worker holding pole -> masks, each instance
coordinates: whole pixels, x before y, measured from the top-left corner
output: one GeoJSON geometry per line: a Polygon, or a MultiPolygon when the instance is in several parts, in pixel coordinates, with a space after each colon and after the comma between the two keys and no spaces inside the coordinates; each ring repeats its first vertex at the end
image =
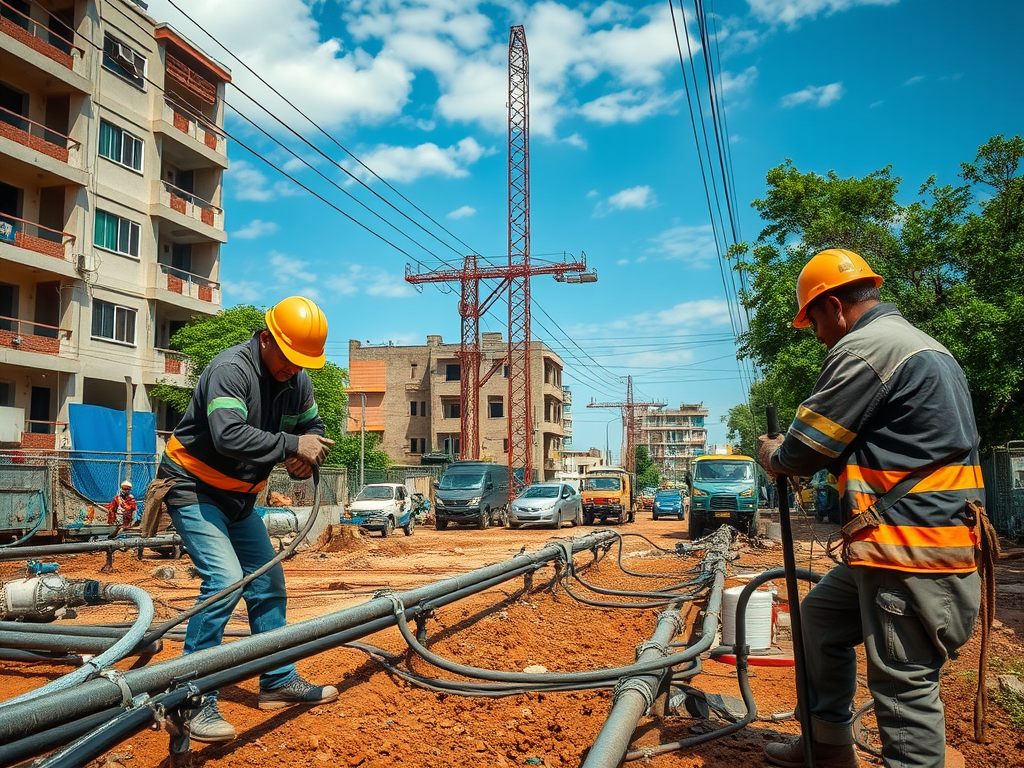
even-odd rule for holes
{"type": "MultiPolygon", "coordinates": [[[[800,405],[786,436],[759,437],[759,459],[766,470],[779,475],[808,476],[827,466],[838,478],[844,516],[842,559],[800,603],[809,697],[799,705],[808,708],[813,726],[813,758],[818,768],[859,768],[851,720],[857,685],[856,645],[865,645],[868,684],[881,734],[883,765],[897,768],[943,768],[946,742],[943,704],[939,697],[939,671],[970,637],[978,614],[981,596],[976,561],[984,515],[984,491],[978,455],[978,435],[966,378],[950,351],[906,321],[894,305],[880,302],[881,279],[858,253],[831,248],[815,255],[804,267],[797,281],[798,310],[793,327],[810,327],[829,351],[811,396],[800,405]]],[[[793,743],[766,745],[766,758],[775,765],[797,768],[807,765],[803,738],[793,743]]]]}
{"type": "MultiPolygon", "coordinates": [[[[304,297],[289,297],[266,312],[266,328],[256,333],[248,342],[222,351],[201,374],[189,407],[167,444],[157,475],[174,526],[203,580],[198,602],[212,596],[273,559],[276,553],[262,520],[253,513],[256,495],[263,489],[273,467],[282,461],[294,478],[308,478],[325,459],[329,446],[306,369],[324,366],[327,320],[318,305],[304,297]]],[[[280,563],[239,591],[197,613],[188,623],[183,652],[187,654],[221,644],[226,625],[240,597],[245,599],[250,628],[254,634],[286,626],[286,595],[283,569],[280,563]]],[[[335,686],[316,686],[300,678],[293,664],[262,674],[258,704],[261,709],[275,709],[295,703],[325,703],[339,695],[335,686]]],[[[191,739],[204,742],[228,741],[236,737],[235,729],[220,715],[216,692],[207,696],[188,721],[191,739]]]]}

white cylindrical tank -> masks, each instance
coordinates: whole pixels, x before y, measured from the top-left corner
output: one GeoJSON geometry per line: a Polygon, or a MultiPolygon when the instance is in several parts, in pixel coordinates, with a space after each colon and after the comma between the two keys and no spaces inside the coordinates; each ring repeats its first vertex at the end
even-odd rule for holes
{"type": "MultiPolygon", "coordinates": [[[[759,590],[753,592],[748,601],[746,609],[746,642],[751,651],[768,650],[772,644],[773,594],[767,590],[759,590]]],[[[723,591],[722,645],[730,646],[735,644],[737,603],[744,586],[736,586],[723,591]]]]}

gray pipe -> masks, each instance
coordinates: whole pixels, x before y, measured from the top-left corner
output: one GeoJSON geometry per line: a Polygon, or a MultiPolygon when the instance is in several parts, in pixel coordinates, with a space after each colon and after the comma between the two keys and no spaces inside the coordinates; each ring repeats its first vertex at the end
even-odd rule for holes
{"type": "Polygon", "coordinates": [[[70,554],[118,551],[124,551],[139,548],[150,548],[182,545],[182,539],[176,535],[162,537],[117,539],[100,541],[80,542],[28,547],[21,547],[0,551],[0,561],[24,560],[42,557],[53,557],[70,554]]]}
{"type": "Polygon", "coordinates": [[[7,648],[30,650],[98,654],[105,652],[116,642],[116,638],[99,637],[64,634],[40,634],[22,631],[1,631],[0,636],[0,647],[7,648]]]}
{"type": "MultiPolygon", "coordinates": [[[[394,624],[393,602],[381,596],[354,607],[212,648],[126,672],[122,678],[135,694],[162,691],[176,678],[192,675],[203,676],[377,620],[386,618],[389,626],[394,624]]],[[[22,702],[6,707],[0,720],[0,743],[7,743],[47,728],[117,705],[122,699],[121,689],[114,683],[101,677],[84,682],[69,691],[58,691],[29,702],[22,702]]],[[[565,556],[562,545],[552,544],[531,553],[518,554],[511,559],[399,594],[403,604],[409,607],[438,600],[453,592],[470,588],[494,578],[517,573],[523,566],[548,562],[565,556]]],[[[587,551],[615,539],[615,533],[608,531],[599,531],[572,541],[572,553],[587,551]]]]}
{"type": "Polygon", "coordinates": [[[81,667],[37,689],[0,703],[0,711],[19,702],[33,700],[48,693],[68,689],[87,679],[95,672],[106,668],[126,657],[145,634],[155,615],[152,599],[146,591],[134,585],[110,584],[103,590],[105,599],[116,602],[123,601],[135,603],[138,613],[136,620],[132,627],[108,649],[81,667]]]}
{"type": "MultiPolygon", "coordinates": [[[[616,768],[621,765],[639,721],[656,698],[662,677],[670,672],[670,668],[656,672],[621,679],[616,687],[613,703],[607,719],[582,768],[616,768]]],[[[724,525],[714,535],[710,543],[709,560],[714,572],[714,580],[704,618],[700,640],[685,650],[691,659],[709,649],[714,641],[718,629],[725,579],[725,556],[732,536],[724,525]]],[[[651,641],[653,645],[642,652],[638,660],[652,659],[662,655],[659,648],[665,648],[682,629],[678,610],[672,610],[661,613],[651,641]]]]}

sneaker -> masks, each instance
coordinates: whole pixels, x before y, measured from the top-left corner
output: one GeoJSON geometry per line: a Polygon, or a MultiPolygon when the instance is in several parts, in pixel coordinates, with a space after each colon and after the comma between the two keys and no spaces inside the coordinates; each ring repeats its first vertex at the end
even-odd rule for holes
{"type": "Polygon", "coordinates": [[[193,715],[188,722],[188,729],[191,740],[208,743],[217,742],[226,742],[235,739],[237,735],[235,728],[225,720],[219,711],[217,698],[205,698],[199,708],[193,711],[193,715]]]}
{"type": "Polygon", "coordinates": [[[269,690],[261,690],[259,695],[258,706],[260,710],[275,710],[294,704],[319,704],[331,702],[338,698],[339,693],[336,687],[330,685],[324,686],[316,686],[297,676],[294,680],[280,687],[269,690]]]}
{"type": "MultiPolygon", "coordinates": [[[[819,743],[814,744],[814,757],[817,768],[860,768],[860,762],[854,745],[831,745],[819,743]]],[[[786,743],[770,743],[765,746],[764,750],[766,758],[770,763],[783,768],[806,768],[804,744],[802,737],[792,742],[786,743]]]]}

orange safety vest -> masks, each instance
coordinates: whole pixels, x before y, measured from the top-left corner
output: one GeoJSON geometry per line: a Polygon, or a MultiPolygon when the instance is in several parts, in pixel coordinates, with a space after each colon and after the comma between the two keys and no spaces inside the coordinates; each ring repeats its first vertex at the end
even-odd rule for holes
{"type": "Polygon", "coordinates": [[[265,480],[255,484],[233,478],[211,467],[192,456],[173,434],[166,443],[165,452],[166,457],[198,479],[210,486],[222,490],[243,493],[258,493],[267,485],[265,480]]]}

